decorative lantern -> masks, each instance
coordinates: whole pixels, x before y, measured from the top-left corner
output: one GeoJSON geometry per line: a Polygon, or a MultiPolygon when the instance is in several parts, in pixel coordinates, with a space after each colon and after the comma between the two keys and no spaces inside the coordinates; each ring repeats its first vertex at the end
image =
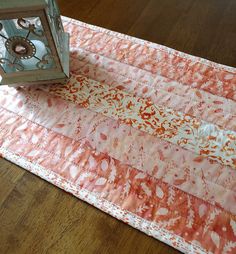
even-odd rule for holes
{"type": "Polygon", "coordinates": [[[54,83],[63,83],[69,76],[69,34],[64,32],[59,10],[55,0],[0,0],[0,84],[16,86],[36,84],[54,83]]]}

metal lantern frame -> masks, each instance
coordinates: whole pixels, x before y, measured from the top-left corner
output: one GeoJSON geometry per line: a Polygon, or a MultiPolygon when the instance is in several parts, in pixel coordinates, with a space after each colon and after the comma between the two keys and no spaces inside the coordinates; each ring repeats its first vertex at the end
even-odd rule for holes
{"type": "MultiPolygon", "coordinates": [[[[20,45],[26,45],[30,51],[29,58],[31,53],[35,58],[36,49],[27,38],[32,33],[37,36],[34,25],[26,24],[25,20],[36,17],[40,19],[41,25],[43,29],[42,31],[48,43],[47,48],[49,48],[51,52],[50,54],[44,56],[44,59],[39,59],[39,68],[32,70],[20,70],[10,73],[6,73],[4,69],[1,65],[6,59],[0,57],[0,75],[1,77],[0,84],[5,85],[19,86],[22,85],[43,84],[48,83],[63,83],[68,79],[69,75],[69,34],[64,32],[64,31],[59,12],[55,0],[4,0],[0,5],[0,34],[3,27],[1,21],[12,20],[17,20],[17,24],[23,29],[28,30],[26,37],[18,39],[20,45]],[[53,58],[54,66],[48,69],[40,68],[40,64],[47,62],[47,57],[53,58]],[[55,3],[57,10],[54,10],[57,15],[50,15],[50,8],[54,8],[55,3]],[[58,37],[60,33],[61,38],[58,37]]],[[[13,35],[8,38],[3,38],[6,40],[5,45],[6,49],[11,52],[11,56],[15,54],[17,57],[17,52],[12,52],[12,49],[6,48],[18,43],[17,40],[13,35]]],[[[9,64],[14,64],[14,62],[10,62],[9,64]]],[[[22,58],[24,58],[24,54],[22,54],[22,58]]],[[[40,39],[40,34],[38,34],[38,35],[40,39]]],[[[0,36],[5,37],[1,35],[0,36]]]]}

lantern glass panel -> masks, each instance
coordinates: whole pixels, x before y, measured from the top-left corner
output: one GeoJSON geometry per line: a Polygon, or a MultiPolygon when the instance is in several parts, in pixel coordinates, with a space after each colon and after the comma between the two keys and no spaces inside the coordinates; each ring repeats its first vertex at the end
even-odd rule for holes
{"type": "Polygon", "coordinates": [[[2,68],[5,73],[21,72],[25,71],[51,69],[55,67],[55,63],[53,59],[52,55],[42,24],[40,17],[26,17],[22,18],[4,20],[0,20],[0,64],[2,68]]]}

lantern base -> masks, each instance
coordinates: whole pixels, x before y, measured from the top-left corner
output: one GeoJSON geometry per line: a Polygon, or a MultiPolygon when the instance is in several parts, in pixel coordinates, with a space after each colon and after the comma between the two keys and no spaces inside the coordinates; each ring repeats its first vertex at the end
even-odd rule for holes
{"type": "Polygon", "coordinates": [[[40,72],[35,71],[33,74],[31,71],[27,71],[14,73],[10,76],[4,75],[0,75],[1,80],[0,81],[0,85],[16,86],[23,86],[37,84],[44,84],[57,83],[61,83],[65,82],[68,78],[66,74],[61,71],[56,71],[58,70],[52,71],[44,70],[43,73],[39,71],[40,72]]]}
{"type": "Polygon", "coordinates": [[[24,87],[38,85],[43,85],[48,84],[46,85],[55,84],[65,84],[68,80],[67,76],[66,78],[62,78],[51,80],[38,81],[22,83],[12,84],[8,84],[9,87],[24,87]]]}

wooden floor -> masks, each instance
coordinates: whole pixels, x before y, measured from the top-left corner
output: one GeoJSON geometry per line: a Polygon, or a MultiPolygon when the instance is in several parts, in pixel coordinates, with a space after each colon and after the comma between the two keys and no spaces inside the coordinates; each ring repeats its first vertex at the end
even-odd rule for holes
{"type": "MultiPolygon", "coordinates": [[[[30,254],[46,253],[91,254],[121,253],[136,254],[173,254],[179,252],[156,240],[116,220],[93,207],[79,200],[22,169],[0,158],[0,254],[14,253],[19,254],[23,253],[30,254]]],[[[236,67],[236,0],[79,0],[58,0],[63,15],[69,16],[90,23],[165,45],[188,53],[206,58],[217,62],[236,67]]]]}

